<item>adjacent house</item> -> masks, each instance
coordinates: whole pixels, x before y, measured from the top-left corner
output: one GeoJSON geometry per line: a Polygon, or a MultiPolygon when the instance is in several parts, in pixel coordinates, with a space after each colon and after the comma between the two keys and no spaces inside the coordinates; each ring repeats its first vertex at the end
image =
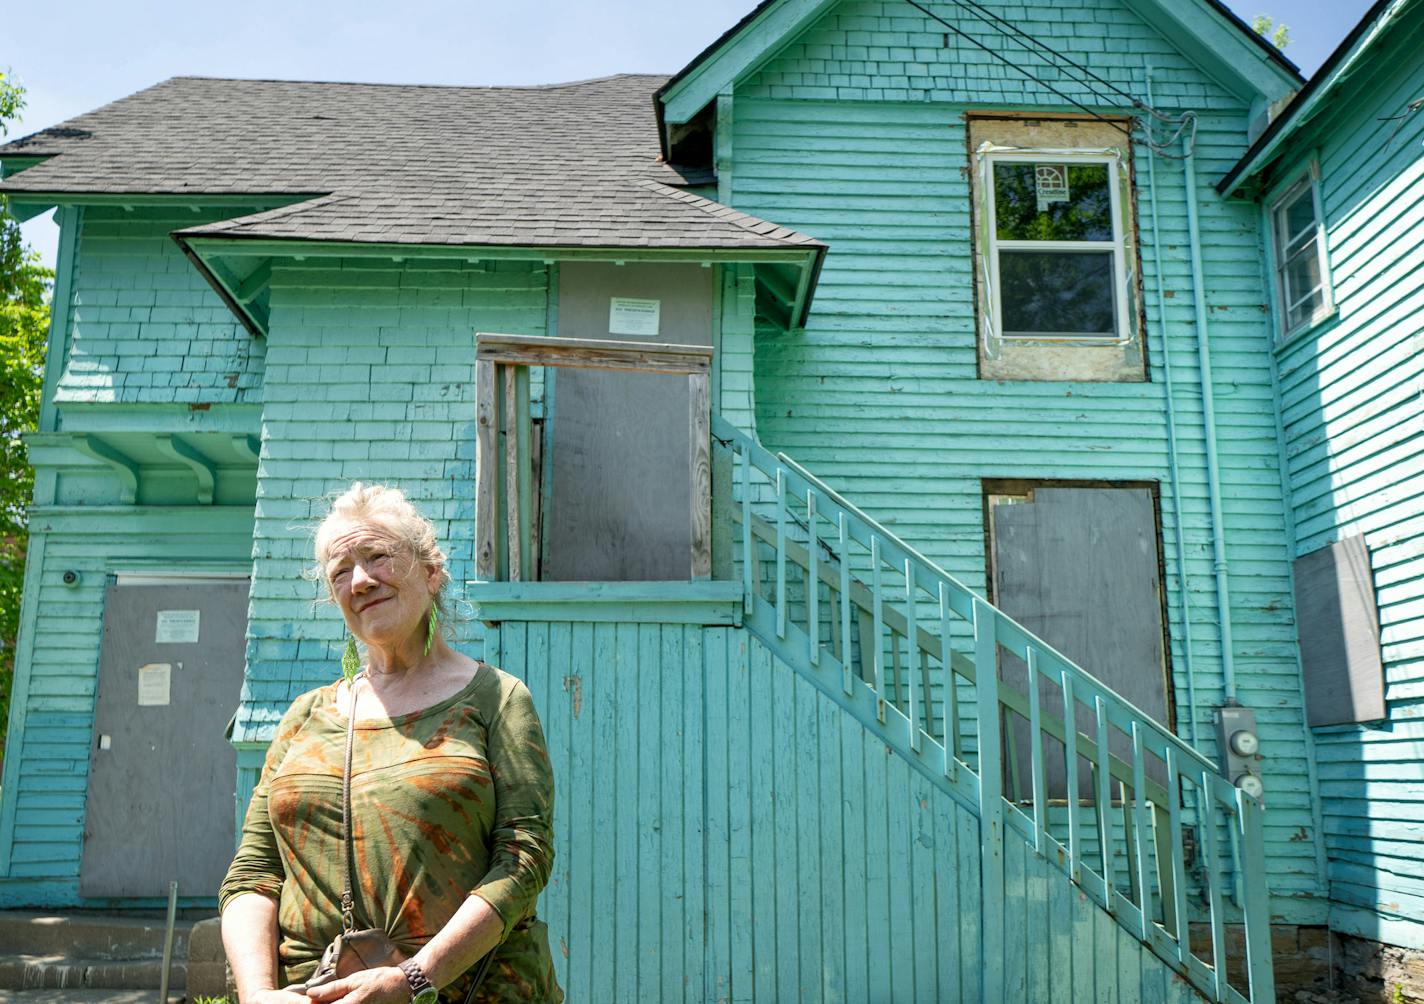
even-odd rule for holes
{"type": "Polygon", "coordinates": [[[970,1],[766,0],[674,77],[626,76],[536,88],[463,88],[176,78],[0,149],[4,191],[19,214],[59,207],[61,241],[41,430],[29,439],[37,486],[0,817],[0,906],[151,906],[176,878],[188,904],[210,904],[275,722],[290,699],[338,672],[342,626],[309,576],[311,527],[329,495],[356,479],[399,483],[439,524],[465,611],[460,646],[524,677],[542,714],[558,778],[558,862],[543,901],[562,982],[573,1000],[1274,1000],[1277,989],[1325,985],[1332,962],[1382,953],[1402,966],[1424,949],[1419,816],[1419,190],[1424,3],[1380,2],[1312,83],[1215,0],[970,1]]]}

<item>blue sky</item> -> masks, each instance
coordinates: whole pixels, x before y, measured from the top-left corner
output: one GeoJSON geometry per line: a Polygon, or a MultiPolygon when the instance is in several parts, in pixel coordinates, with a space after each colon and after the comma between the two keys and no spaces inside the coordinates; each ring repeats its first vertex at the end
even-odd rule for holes
{"type": "MultiPolygon", "coordinates": [[[[152,0],[60,0],[53,4],[16,4],[5,15],[0,60],[27,89],[28,106],[9,134],[12,138],[46,127],[177,74],[266,78],[476,85],[531,84],[583,79],[621,72],[675,72],[754,6],[755,0],[701,0],[697,4],[651,0],[619,0],[598,4],[560,0],[528,0],[515,4],[476,0],[404,3],[252,0],[240,5],[152,0]]],[[[1270,13],[1290,25],[1292,40],[1285,51],[1309,77],[1369,7],[1365,0],[1226,0],[1248,22],[1256,13],[1270,13]]],[[[45,216],[25,225],[26,239],[52,264],[57,235],[53,223],[45,216]]]]}

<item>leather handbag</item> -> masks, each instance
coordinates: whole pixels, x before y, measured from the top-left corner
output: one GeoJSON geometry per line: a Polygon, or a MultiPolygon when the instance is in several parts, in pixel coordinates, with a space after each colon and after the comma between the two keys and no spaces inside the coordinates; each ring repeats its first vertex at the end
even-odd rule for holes
{"type": "MultiPolygon", "coordinates": [[[[408,958],[384,931],[376,928],[355,929],[356,904],[353,890],[354,848],[350,822],[350,793],[354,740],[354,724],[356,703],[355,680],[351,681],[352,704],[348,718],[342,789],[342,826],[345,851],[343,858],[343,888],[341,904],[343,929],[326,948],[316,969],[305,982],[285,987],[289,992],[299,993],[338,980],[367,969],[398,965],[408,958]]],[[[492,949],[480,962],[475,972],[475,978],[464,997],[464,1004],[470,1004],[489,967],[494,954],[492,949]]]]}

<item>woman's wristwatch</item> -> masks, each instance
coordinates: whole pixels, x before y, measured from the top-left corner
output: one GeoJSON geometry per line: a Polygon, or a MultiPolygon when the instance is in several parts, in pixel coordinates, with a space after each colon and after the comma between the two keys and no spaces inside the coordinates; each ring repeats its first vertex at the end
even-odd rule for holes
{"type": "Polygon", "coordinates": [[[412,1004],[437,1004],[439,991],[429,980],[419,965],[412,959],[407,959],[399,964],[399,968],[403,973],[411,989],[412,997],[412,1004]]]}

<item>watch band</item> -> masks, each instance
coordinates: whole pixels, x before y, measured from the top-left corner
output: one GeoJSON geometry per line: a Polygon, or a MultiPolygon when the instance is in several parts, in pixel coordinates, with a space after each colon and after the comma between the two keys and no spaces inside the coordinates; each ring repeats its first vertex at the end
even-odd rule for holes
{"type": "Polygon", "coordinates": [[[412,1004],[433,1004],[438,998],[438,991],[429,980],[417,962],[413,959],[408,959],[398,964],[410,987],[412,996],[412,1004]]]}

